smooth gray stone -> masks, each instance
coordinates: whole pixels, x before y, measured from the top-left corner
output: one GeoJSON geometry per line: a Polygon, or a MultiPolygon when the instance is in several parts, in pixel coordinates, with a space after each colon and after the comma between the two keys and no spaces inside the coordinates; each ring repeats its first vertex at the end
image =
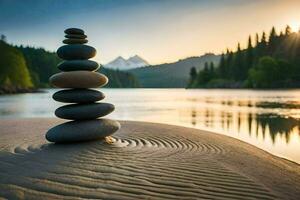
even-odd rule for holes
{"type": "Polygon", "coordinates": [[[99,101],[105,98],[105,95],[101,92],[96,90],[86,89],[71,89],[67,90],[62,90],[57,92],[53,94],[52,98],[57,101],[59,102],[68,103],[90,103],[94,102],[99,101]]]}
{"type": "Polygon", "coordinates": [[[71,45],[66,45],[62,46],[57,50],[57,54],[61,59],[68,60],[74,60],[78,59],[79,60],[88,59],[94,57],[96,54],[96,49],[90,46],[81,44],[69,44],[71,45]]]}
{"type": "Polygon", "coordinates": [[[62,106],[56,109],[54,114],[58,117],[63,119],[78,120],[97,119],[97,118],[102,117],[111,113],[114,109],[114,105],[107,103],[93,103],[89,104],[74,104],[62,106]]]}
{"type": "Polygon", "coordinates": [[[107,84],[108,82],[108,78],[104,75],[100,73],[91,71],[71,71],[67,72],[62,72],[52,75],[49,79],[50,83],[54,86],[60,88],[79,88],[83,89],[90,88],[96,88],[101,87],[107,84]]]}
{"type": "Polygon", "coordinates": [[[65,35],[65,38],[76,39],[85,39],[88,37],[86,35],[74,34],[69,34],[65,35]]]}
{"type": "Polygon", "coordinates": [[[84,39],[67,39],[63,40],[63,43],[66,44],[84,44],[88,42],[88,40],[84,39]]]}
{"type": "Polygon", "coordinates": [[[89,60],[71,60],[69,61],[64,61],[60,63],[57,67],[62,71],[79,71],[84,70],[91,71],[95,71],[99,68],[99,64],[97,62],[89,60]]]}
{"type": "Polygon", "coordinates": [[[84,35],[84,31],[82,29],[76,28],[69,28],[64,31],[66,34],[71,34],[84,35]]]}
{"type": "Polygon", "coordinates": [[[111,135],[115,132],[120,129],[120,125],[119,122],[113,120],[105,119],[93,119],[95,120],[91,120],[73,121],[64,123],[56,126],[50,129],[46,134],[46,138],[49,142],[62,143],[81,142],[95,140],[102,139],[107,136],[111,135]]]}

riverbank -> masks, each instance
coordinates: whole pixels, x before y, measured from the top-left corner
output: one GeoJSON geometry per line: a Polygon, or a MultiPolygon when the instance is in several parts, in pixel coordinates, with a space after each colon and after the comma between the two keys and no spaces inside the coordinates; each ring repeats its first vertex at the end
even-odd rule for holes
{"type": "Polygon", "coordinates": [[[122,127],[114,136],[116,141],[112,144],[107,144],[103,141],[97,141],[86,143],[63,145],[56,145],[50,144],[43,138],[47,129],[62,121],[58,119],[40,119],[6,120],[0,120],[0,163],[0,197],[11,199],[54,199],[100,198],[125,199],[141,199],[145,198],[164,199],[197,199],[202,198],[227,199],[297,199],[300,194],[300,169],[299,165],[272,155],[251,145],[229,137],[189,128],[151,123],[121,121],[122,127]]]}
{"type": "Polygon", "coordinates": [[[30,88],[14,87],[0,87],[0,95],[13,94],[30,93],[37,93],[44,92],[43,89],[37,88],[30,88]]]}

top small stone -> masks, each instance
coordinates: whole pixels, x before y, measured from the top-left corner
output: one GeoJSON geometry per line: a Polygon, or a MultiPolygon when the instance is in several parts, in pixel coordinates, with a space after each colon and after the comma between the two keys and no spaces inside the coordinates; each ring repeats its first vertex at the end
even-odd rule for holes
{"type": "Polygon", "coordinates": [[[84,31],[82,29],[74,28],[69,28],[64,31],[66,34],[75,34],[84,35],[84,31]]]}

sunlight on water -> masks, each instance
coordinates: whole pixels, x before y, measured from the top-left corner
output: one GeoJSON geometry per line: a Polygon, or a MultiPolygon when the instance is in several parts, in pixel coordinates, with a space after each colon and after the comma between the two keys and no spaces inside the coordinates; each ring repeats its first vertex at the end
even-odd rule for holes
{"type": "MultiPolygon", "coordinates": [[[[108,117],[123,120],[131,120],[164,123],[184,126],[207,130],[223,134],[234,137],[259,147],[271,153],[300,163],[300,136],[299,132],[300,128],[300,90],[272,91],[232,90],[195,90],[173,89],[102,89],[106,96],[105,101],[115,104],[117,110],[108,117]]],[[[51,95],[56,90],[48,90],[48,93],[10,95],[0,96],[0,110],[1,118],[53,117],[54,110],[62,104],[51,99],[51,95]]]]}

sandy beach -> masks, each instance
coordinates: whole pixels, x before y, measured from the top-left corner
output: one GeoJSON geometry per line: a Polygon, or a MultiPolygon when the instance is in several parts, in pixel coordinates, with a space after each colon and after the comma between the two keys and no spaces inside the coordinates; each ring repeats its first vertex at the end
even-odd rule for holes
{"type": "Polygon", "coordinates": [[[137,122],[121,121],[122,129],[114,134],[115,142],[110,144],[100,141],[72,144],[56,145],[48,143],[44,137],[47,130],[54,125],[62,122],[62,120],[42,118],[42,119],[0,120],[0,198],[9,199],[299,199],[300,193],[300,168],[298,164],[272,155],[251,145],[229,137],[195,129],[160,124],[137,122]]]}

